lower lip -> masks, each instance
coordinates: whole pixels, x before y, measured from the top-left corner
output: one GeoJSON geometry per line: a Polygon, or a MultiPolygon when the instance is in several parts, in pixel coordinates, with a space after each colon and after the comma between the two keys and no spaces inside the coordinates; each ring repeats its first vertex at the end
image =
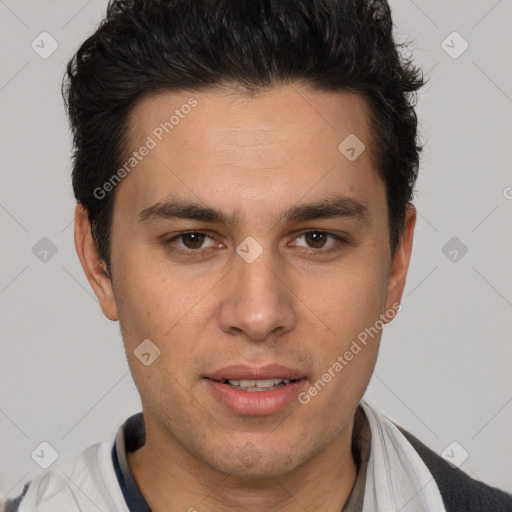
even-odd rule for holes
{"type": "Polygon", "coordinates": [[[296,400],[298,395],[304,387],[305,379],[301,379],[275,389],[267,391],[244,391],[236,389],[226,384],[208,378],[203,379],[206,383],[208,388],[221,403],[233,412],[237,414],[251,416],[257,416],[270,415],[279,412],[294,400],[296,400]]]}

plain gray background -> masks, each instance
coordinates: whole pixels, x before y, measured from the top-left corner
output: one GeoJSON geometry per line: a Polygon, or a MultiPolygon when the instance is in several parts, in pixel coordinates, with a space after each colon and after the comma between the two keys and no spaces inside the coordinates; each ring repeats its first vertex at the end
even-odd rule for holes
{"type": "MultiPolygon", "coordinates": [[[[461,468],[472,476],[512,492],[512,380],[511,376],[512,250],[511,224],[512,202],[511,144],[512,84],[510,57],[512,46],[512,0],[394,0],[392,4],[399,40],[413,39],[416,59],[431,80],[419,96],[417,112],[425,145],[415,203],[419,212],[412,259],[401,312],[385,330],[378,365],[365,398],[437,451],[459,459],[468,454],[461,468]]],[[[118,326],[104,318],[79,264],[73,244],[73,199],[70,181],[70,138],[59,89],[66,62],[105,13],[106,0],[0,1],[1,55],[0,79],[1,139],[0,222],[2,237],[0,289],[2,344],[0,363],[0,497],[21,493],[22,483],[42,470],[30,455],[45,440],[62,456],[70,456],[97,441],[110,439],[128,416],[140,410],[140,401],[127,366],[118,326]],[[33,50],[30,43],[40,41],[42,32],[48,32],[59,46],[46,60],[33,50]],[[51,240],[57,252],[42,262],[37,256],[43,236],[51,240]]]]}

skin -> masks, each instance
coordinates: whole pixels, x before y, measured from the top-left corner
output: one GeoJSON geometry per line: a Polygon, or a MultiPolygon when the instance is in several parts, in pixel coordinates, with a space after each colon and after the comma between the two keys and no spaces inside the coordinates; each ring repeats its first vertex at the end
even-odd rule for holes
{"type": "Polygon", "coordinates": [[[377,357],[380,332],[306,406],[294,400],[281,412],[264,416],[237,415],[216,402],[201,377],[230,364],[243,363],[258,367],[272,363],[300,369],[307,375],[306,391],[349,347],[358,334],[401,301],[412,247],[416,211],[409,207],[399,247],[392,259],[389,246],[385,187],[374,166],[366,103],[358,94],[317,92],[297,85],[286,85],[251,98],[221,88],[191,93],[163,93],[145,98],[133,111],[128,138],[133,149],[139,148],[160,123],[193,96],[199,102],[116,188],[111,243],[111,280],[100,261],[85,210],[78,204],[75,222],[75,242],[80,261],[107,318],[119,321],[131,371],[141,397],[146,428],[146,445],[128,456],[129,465],[151,510],[246,511],[254,512],[310,510],[339,512],[349,496],[358,471],[350,451],[354,412],[369,383],[377,357]],[[234,225],[186,219],[160,219],[140,223],[139,213],[150,206],[179,196],[234,215],[234,225]],[[299,205],[318,201],[340,194],[357,200],[367,208],[367,217],[342,217],[293,222],[279,220],[281,211],[299,205]],[[352,132],[366,145],[366,150],[351,163],[337,147],[352,132]],[[150,366],[144,366],[134,355],[135,348],[148,337],[162,352],[150,366]],[[236,254],[236,247],[248,236],[254,237],[264,252],[250,264],[236,254]],[[210,231],[202,245],[181,237],[166,247],[165,241],[182,231],[210,231]],[[316,242],[302,234],[312,229],[346,236],[347,242],[338,244],[329,236],[316,242]],[[245,463],[237,454],[250,442],[259,456],[254,464],[245,463]],[[193,247],[194,257],[177,252],[193,247]]]}

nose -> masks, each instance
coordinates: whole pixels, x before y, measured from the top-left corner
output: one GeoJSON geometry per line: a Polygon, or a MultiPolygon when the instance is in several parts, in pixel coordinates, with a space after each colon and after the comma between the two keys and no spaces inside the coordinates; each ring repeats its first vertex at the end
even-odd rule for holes
{"type": "Polygon", "coordinates": [[[296,322],[296,314],[293,294],[285,273],[284,263],[280,263],[278,258],[273,256],[270,250],[266,248],[255,261],[249,262],[235,253],[233,267],[227,278],[227,284],[219,312],[219,320],[222,330],[231,335],[243,336],[252,341],[266,341],[271,338],[279,336],[294,329],[296,322]]]}

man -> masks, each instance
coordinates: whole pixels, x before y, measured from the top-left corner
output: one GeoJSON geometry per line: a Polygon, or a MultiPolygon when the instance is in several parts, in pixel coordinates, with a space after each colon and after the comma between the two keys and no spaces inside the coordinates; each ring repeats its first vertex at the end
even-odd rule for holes
{"type": "Polygon", "coordinates": [[[253,0],[249,1],[117,0],[110,3],[106,18],[69,63],[64,92],[75,143],[73,183],[76,198],[75,241],[79,259],[106,317],[119,322],[130,367],[144,410],[128,419],[112,441],[101,443],[26,484],[22,495],[7,504],[6,510],[33,511],[269,511],[435,511],[512,510],[512,496],[470,479],[362,401],[376,361],[382,329],[398,313],[410,258],[416,214],[411,202],[419,158],[413,97],[422,84],[421,72],[398,54],[392,35],[391,11],[383,0],[253,0]]]}

